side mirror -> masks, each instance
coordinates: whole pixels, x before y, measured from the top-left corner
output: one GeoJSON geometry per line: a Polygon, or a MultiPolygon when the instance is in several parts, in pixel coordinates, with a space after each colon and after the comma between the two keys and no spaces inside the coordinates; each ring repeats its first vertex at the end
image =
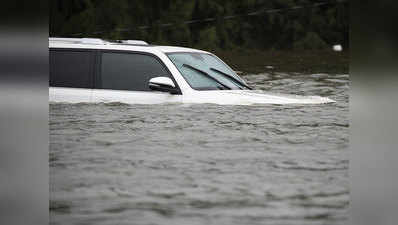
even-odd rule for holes
{"type": "Polygon", "coordinates": [[[178,94],[178,91],[173,82],[169,77],[154,77],[149,80],[149,87],[151,90],[164,92],[168,92],[172,94],[178,94]]]}

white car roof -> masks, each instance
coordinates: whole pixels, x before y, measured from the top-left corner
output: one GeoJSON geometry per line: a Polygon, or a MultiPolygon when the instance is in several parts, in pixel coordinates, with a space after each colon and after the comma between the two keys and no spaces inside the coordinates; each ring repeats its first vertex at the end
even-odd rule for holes
{"type": "Polygon", "coordinates": [[[153,53],[156,51],[164,53],[179,52],[189,52],[206,53],[210,53],[205,51],[190,48],[171,46],[164,46],[150,45],[143,41],[139,40],[127,40],[118,42],[110,42],[105,40],[93,38],[49,38],[49,48],[76,48],[95,49],[118,50],[133,51],[148,52],[153,53]]]}

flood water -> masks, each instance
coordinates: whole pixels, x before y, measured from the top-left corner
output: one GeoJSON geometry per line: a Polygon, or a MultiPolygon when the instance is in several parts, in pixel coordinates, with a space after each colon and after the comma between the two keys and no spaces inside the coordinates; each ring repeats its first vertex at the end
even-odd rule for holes
{"type": "Polygon", "coordinates": [[[288,224],[347,224],[349,202],[348,151],[348,104],[349,76],[336,74],[315,74],[309,75],[276,73],[272,75],[265,73],[243,76],[251,86],[273,93],[326,96],[338,103],[319,105],[272,105],[226,106],[206,104],[189,105],[179,104],[147,105],[129,105],[117,103],[103,104],[50,104],[50,224],[140,224],[144,225],[157,224],[211,225],[288,224]]]}

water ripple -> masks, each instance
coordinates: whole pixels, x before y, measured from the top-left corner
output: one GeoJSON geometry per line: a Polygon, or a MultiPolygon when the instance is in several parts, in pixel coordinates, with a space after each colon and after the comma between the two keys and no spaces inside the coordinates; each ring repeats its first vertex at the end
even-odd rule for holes
{"type": "Polygon", "coordinates": [[[130,105],[116,102],[103,104],[50,104],[50,219],[53,224],[232,224],[346,224],[349,201],[348,162],[348,106],[349,74],[295,74],[277,73],[271,74],[263,73],[245,76],[251,86],[270,92],[303,95],[319,95],[335,99],[336,104],[307,106],[291,105],[223,106],[211,104],[192,104],[130,105]]]}

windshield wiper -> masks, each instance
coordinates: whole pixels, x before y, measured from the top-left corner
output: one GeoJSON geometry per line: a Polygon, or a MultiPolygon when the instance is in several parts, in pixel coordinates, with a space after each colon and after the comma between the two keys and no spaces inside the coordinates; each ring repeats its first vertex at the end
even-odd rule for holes
{"type": "Polygon", "coordinates": [[[229,90],[231,90],[231,87],[228,86],[223,83],[217,79],[210,75],[208,73],[197,68],[187,64],[182,64],[182,66],[187,67],[191,69],[201,73],[207,77],[215,81],[219,84],[225,88],[229,90]]]}
{"type": "Polygon", "coordinates": [[[219,70],[214,68],[210,68],[210,70],[217,72],[229,78],[240,85],[250,90],[251,90],[253,89],[241,81],[231,75],[228,74],[219,70]]]}

